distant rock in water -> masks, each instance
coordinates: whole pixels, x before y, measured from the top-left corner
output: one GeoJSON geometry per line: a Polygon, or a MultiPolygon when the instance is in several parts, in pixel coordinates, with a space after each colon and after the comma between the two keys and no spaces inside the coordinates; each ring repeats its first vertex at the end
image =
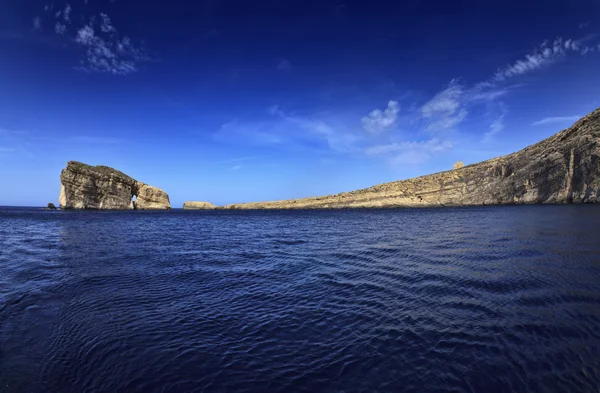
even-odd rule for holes
{"type": "Polygon", "coordinates": [[[70,161],[61,173],[61,190],[59,200],[61,209],[88,209],[111,210],[164,210],[171,209],[168,194],[162,190],[138,181],[115,169],[105,166],[92,166],[75,161],[70,161]],[[132,197],[136,197],[135,203],[132,197]]]}
{"type": "Polygon", "coordinates": [[[600,108],[578,121],[571,127],[521,151],[464,167],[459,161],[452,170],[416,178],[377,185],[369,188],[327,196],[290,200],[227,205],[222,208],[237,209],[337,208],[444,206],[522,204],[600,203],[600,108]]]}
{"type": "Polygon", "coordinates": [[[46,209],[51,210],[56,210],[56,205],[55,207],[54,203],[48,203],[46,209]]]}
{"type": "Polygon", "coordinates": [[[192,201],[188,201],[183,204],[183,209],[188,210],[208,210],[218,208],[213,204],[208,202],[192,201]]]}

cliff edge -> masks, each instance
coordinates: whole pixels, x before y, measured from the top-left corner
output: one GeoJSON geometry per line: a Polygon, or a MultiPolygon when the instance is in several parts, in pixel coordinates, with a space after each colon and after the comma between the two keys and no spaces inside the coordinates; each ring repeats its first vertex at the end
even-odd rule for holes
{"type": "Polygon", "coordinates": [[[59,201],[61,209],[85,209],[108,210],[166,210],[171,209],[168,194],[162,190],[138,181],[115,169],[105,166],[92,166],[75,161],[69,161],[60,174],[61,186],[59,201]],[[135,196],[136,200],[132,201],[135,196]]]}
{"type": "Polygon", "coordinates": [[[416,178],[377,185],[369,188],[326,196],[278,201],[234,204],[221,207],[228,209],[279,209],[302,208],[354,208],[483,205],[528,204],[600,203],[600,107],[578,121],[571,127],[515,153],[467,166],[457,163],[455,169],[416,178]]]}

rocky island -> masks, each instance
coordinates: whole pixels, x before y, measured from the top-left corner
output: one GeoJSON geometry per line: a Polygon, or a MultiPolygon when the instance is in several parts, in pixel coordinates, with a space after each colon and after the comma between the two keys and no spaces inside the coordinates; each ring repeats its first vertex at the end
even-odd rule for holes
{"type": "Polygon", "coordinates": [[[600,203],[600,108],[579,120],[572,126],[540,142],[515,153],[466,166],[461,162],[456,163],[452,170],[415,178],[387,183],[360,190],[325,196],[279,201],[233,204],[217,208],[224,209],[284,209],[408,207],[528,204],[600,203]]]}
{"type": "Polygon", "coordinates": [[[208,210],[217,208],[218,207],[209,202],[192,201],[184,202],[183,209],[188,210],[208,210]]]}
{"type": "Polygon", "coordinates": [[[108,210],[166,210],[171,209],[168,194],[160,189],[138,181],[115,169],[105,166],[92,166],[75,161],[70,161],[60,174],[61,188],[59,200],[61,209],[85,209],[108,210]]]}

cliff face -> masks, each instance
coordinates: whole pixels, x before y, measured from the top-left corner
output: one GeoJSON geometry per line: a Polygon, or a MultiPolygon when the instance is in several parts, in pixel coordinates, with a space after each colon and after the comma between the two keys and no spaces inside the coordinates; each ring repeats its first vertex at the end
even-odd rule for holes
{"type": "Polygon", "coordinates": [[[448,206],[502,204],[573,203],[600,203],[600,108],[576,122],[571,128],[564,130],[545,140],[512,154],[467,166],[456,165],[453,170],[416,178],[377,185],[366,189],[326,196],[281,201],[238,204],[223,206],[229,209],[328,208],[424,206],[448,206]]]}
{"type": "Polygon", "coordinates": [[[61,190],[59,200],[61,209],[75,209],[128,210],[137,209],[141,210],[156,209],[163,210],[171,208],[168,195],[162,190],[145,184],[134,179],[115,169],[104,166],[91,166],[71,160],[61,172],[61,190]],[[132,200],[135,195],[136,201],[132,200]]]}

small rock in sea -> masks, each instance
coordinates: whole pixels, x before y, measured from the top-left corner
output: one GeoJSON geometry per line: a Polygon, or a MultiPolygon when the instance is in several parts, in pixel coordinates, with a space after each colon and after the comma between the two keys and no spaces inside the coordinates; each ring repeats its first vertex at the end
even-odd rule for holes
{"type": "Polygon", "coordinates": [[[56,206],[52,203],[48,203],[47,205],[47,209],[52,210],[56,210],[56,206]]]}

